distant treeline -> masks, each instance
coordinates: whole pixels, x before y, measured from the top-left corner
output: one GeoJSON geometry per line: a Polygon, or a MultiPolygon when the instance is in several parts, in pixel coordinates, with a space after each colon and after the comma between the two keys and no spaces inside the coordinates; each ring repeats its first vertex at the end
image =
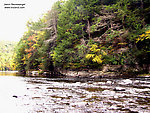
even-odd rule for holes
{"type": "Polygon", "coordinates": [[[17,43],[16,42],[6,41],[0,41],[0,71],[15,70],[14,57],[14,49],[17,43]]]}

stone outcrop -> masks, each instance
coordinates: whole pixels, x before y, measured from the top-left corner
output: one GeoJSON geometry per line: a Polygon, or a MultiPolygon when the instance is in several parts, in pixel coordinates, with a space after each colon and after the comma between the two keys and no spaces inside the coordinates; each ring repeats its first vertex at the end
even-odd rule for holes
{"type": "Polygon", "coordinates": [[[69,77],[73,77],[86,78],[103,78],[107,77],[114,78],[118,76],[118,74],[114,72],[108,72],[98,71],[94,71],[90,70],[92,71],[66,71],[60,72],[63,74],[69,77]]]}
{"type": "MultiPolygon", "coordinates": [[[[75,70],[77,71],[71,70],[66,70],[60,71],[60,73],[66,76],[71,77],[87,78],[116,78],[118,77],[123,78],[127,78],[137,76],[131,72],[130,71],[130,66],[126,65],[106,65],[100,70],[94,70],[90,69],[88,70],[75,70]]],[[[133,69],[134,73],[136,70],[133,69]]]]}

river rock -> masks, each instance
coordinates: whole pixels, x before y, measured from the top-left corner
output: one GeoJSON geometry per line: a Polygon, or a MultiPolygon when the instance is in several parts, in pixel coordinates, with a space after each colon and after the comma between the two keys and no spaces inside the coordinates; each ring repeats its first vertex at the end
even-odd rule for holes
{"type": "Polygon", "coordinates": [[[84,71],[80,71],[79,73],[78,71],[78,76],[88,76],[90,74],[88,72],[84,71]]]}
{"type": "Polygon", "coordinates": [[[124,80],[121,80],[123,81],[119,84],[126,85],[134,83],[131,81],[133,80],[128,79],[124,80]]]}
{"type": "Polygon", "coordinates": [[[102,72],[108,72],[109,66],[110,65],[107,65],[103,67],[102,72]]]}
{"type": "Polygon", "coordinates": [[[38,76],[39,75],[38,71],[27,71],[27,75],[30,76],[38,76]]]}
{"type": "Polygon", "coordinates": [[[117,109],[117,106],[116,105],[112,105],[109,109],[113,110],[117,109]]]}
{"type": "Polygon", "coordinates": [[[116,77],[117,76],[115,72],[106,72],[102,74],[102,77],[111,77],[109,78],[113,77],[116,77]]]}
{"type": "Polygon", "coordinates": [[[37,76],[39,74],[38,71],[32,71],[32,74],[33,76],[37,76]]]}
{"type": "Polygon", "coordinates": [[[112,84],[112,81],[108,81],[105,83],[109,84],[112,84]]]}
{"type": "Polygon", "coordinates": [[[119,87],[117,87],[112,90],[116,91],[125,91],[125,88],[119,87]]]}
{"type": "Polygon", "coordinates": [[[11,97],[18,98],[18,96],[14,95],[11,97]]]}
{"type": "Polygon", "coordinates": [[[137,84],[141,82],[139,80],[135,80],[134,83],[137,84]]]}
{"type": "Polygon", "coordinates": [[[70,105],[75,107],[76,106],[80,107],[84,107],[84,106],[89,104],[86,102],[77,102],[75,103],[71,103],[70,105]]]}
{"type": "Polygon", "coordinates": [[[115,91],[105,90],[101,92],[103,93],[102,94],[106,96],[106,95],[109,96],[115,96],[116,95],[115,91]]]}

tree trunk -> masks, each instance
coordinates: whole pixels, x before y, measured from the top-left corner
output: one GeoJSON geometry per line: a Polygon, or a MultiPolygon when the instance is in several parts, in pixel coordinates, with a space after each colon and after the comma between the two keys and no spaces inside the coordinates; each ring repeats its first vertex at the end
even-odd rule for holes
{"type": "Polygon", "coordinates": [[[91,38],[90,31],[90,23],[88,19],[87,21],[88,25],[87,28],[87,32],[89,36],[89,40],[91,38]]]}
{"type": "Polygon", "coordinates": [[[57,19],[56,15],[57,15],[56,11],[54,11],[54,15],[52,16],[54,16],[53,21],[53,25],[55,33],[56,36],[57,34],[57,19]]]}
{"type": "Polygon", "coordinates": [[[141,9],[143,10],[144,5],[143,0],[141,0],[141,9]]]}

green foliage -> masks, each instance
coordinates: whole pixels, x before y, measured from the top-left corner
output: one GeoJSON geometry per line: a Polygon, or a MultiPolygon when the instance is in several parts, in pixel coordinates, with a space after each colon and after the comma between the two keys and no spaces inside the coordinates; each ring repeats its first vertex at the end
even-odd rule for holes
{"type": "Polygon", "coordinates": [[[106,6],[107,10],[114,10],[114,13],[117,14],[118,19],[121,19],[122,23],[124,28],[131,30],[133,30],[131,29],[137,30],[142,28],[142,25],[144,22],[142,15],[140,15],[140,9],[135,7],[132,7],[132,5],[134,1],[135,0],[118,0],[118,2],[112,6],[108,7],[109,6],[106,6]]]}
{"type": "Polygon", "coordinates": [[[148,62],[149,58],[149,44],[150,34],[149,27],[145,28],[146,24],[148,24],[148,19],[150,16],[148,12],[150,2],[147,0],[83,0],[69,0],[65,1],[58,1],[53,5],[52,9],[36,22],[30,21],[27,22],[28,31],[24,33],[24,35],[18,44],[16,50],[16,63],[17,69],[22,70],[36,70],[40,69],[46,71],[53,70],[53,64],[55,68],[68,69],[98,68],[102,65],[106,64],[117,65],[126,65],[134,64],[138,62],[142,65],[148,62]]]}
{"type": "Polygon", "coordinates": [[[105,62],[106,64],[117,65],[124,65],[127,61],[127,57],[126,53],[115,54],[115,53],[112,55],[106,56],[105,58],[105,62]]]}
{"type": "Polygon", "coordinates": [[[58,17],[57,30],[58,34],[57,41],[57,45],[54,50],[52,56],[55,66],[61,66],[63,67],[67,65],[67,63],[70,63],[79,62],[79,58],[83,58],[83,53],[82,55],[78,54],[77,50],[78,51],[81,51],[81,48],[77,48],[76,45],[79,45],[80,41],[78,40],[85,37],[83,36],[87,33],[83,30],[86,26],[85,25],[88,19],[92,17],[95,11],[98,10],[97,7],[99,3],[99,1],[97,0],[93,1],[93,0],[88,1],[86,0],[67,0],[61,7],[60,12],[58,17]]]}
{"type": "MultiPolygon", "coordinates": [[[[148,66],[150,63],[150,26],[148,26],[145,30],[144,28],[145,32],[144,32],[140,35],[139,36],[136,40],[136,44],[137,43],[136,45],[137,49],[137,52],[135,52],[135,55],[138,62],[141,66],[146,65],[148,66]]],[[[149,71],[148,67],[143,71],[148,72],[149,71]]]]}
{"type": "Polygon", "coordinates": [[[101,21],[103,19],[99,18],[94,18],[91,20],[95,22],[92,23],[95,23],[91,26],[90,27],[91,32],[97,31],[98,25],[101,21]]]}
{"type": "Polygon", "coordinates": [[[45,18],[44,18],[42,19],[41,19],[37,22],[29,22],[27,23],[28,29],[28,31],[24,33],[24,35],[18,44],[16,50],[16,58],[15,60],[17,69],[22,71],[29,70],[36,70],[40,68],[40,63],[42,63],[42,59],[38,56],[43,55],[45,55],[41,53],[40,48],[42,47],[43,43],[43,41],[50,35],[47,35],[47,31],[45,30],[41,31],[42,28],[45,27],[45,23],[41,23],[45,21],[45,18]]]}
{"type": "Polygon", "coordinates": [[[16,54],[15,59],[16,69],[21,71],[25,71],[25,67],[26,65],[24,63],[24,58],[23,60],[25,53],[25,45],[23,42],[22,44],[20,40],[20,43],[18,43],[15,49],[16,49],[16,54]]]}

